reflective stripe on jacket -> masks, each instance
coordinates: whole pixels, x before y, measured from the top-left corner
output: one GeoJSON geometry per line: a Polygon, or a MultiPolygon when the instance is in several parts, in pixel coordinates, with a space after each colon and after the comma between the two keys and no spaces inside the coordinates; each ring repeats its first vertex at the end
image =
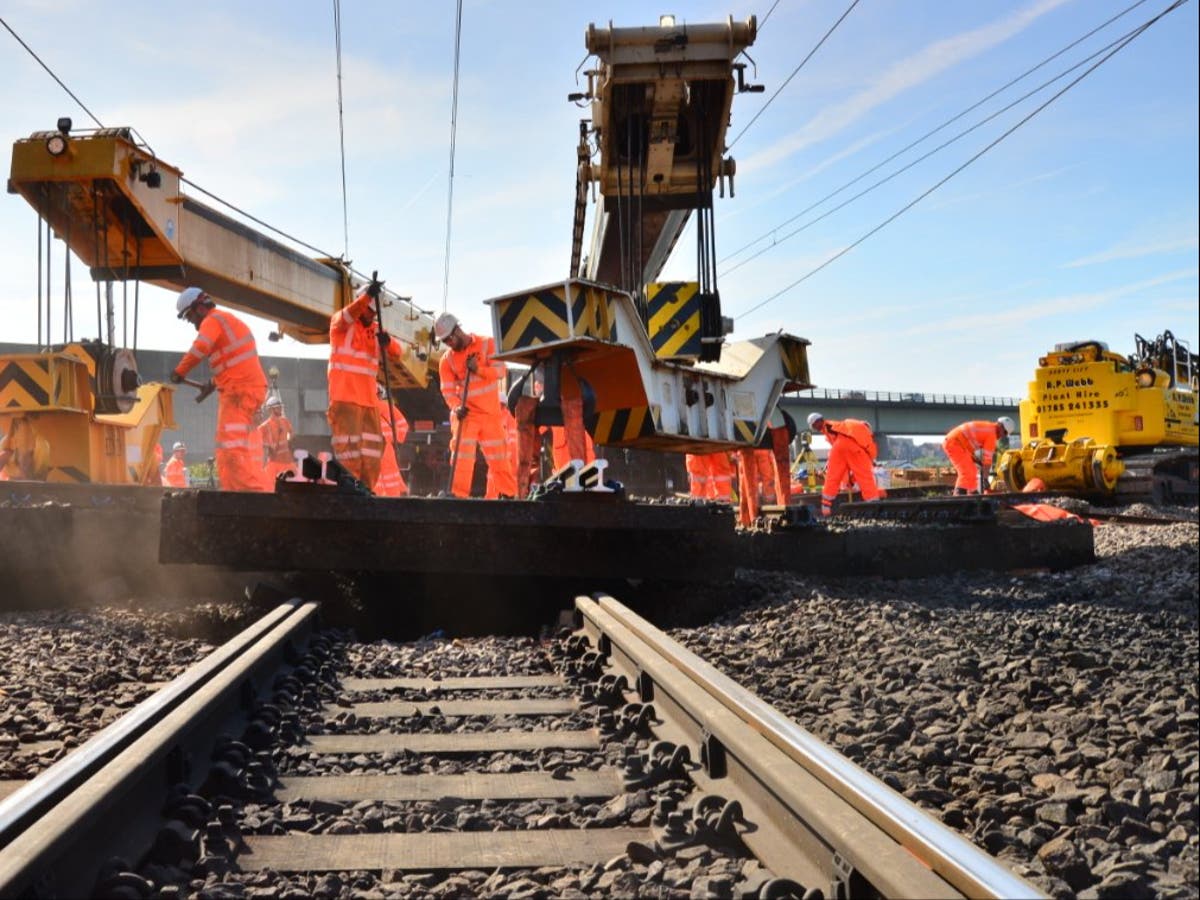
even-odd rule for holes
{"type": "Polygon", "coordinates": [[[864,449],[872,461],[876,459],[878,453],[872,430],[867,422],[852,419],[837,421],[825,420],[824,427],[825,436],[832,442],[843,437],[850,439],[864,449]]]}
{"type": "MultiPolygon", "coordinates": [[[[378,322],[367,326],[359,320],[374,301],[365,291],[351,303],[333,315],[330,321],[330,354],[327,372],[329,402],[347,402],[370,408],[374,408],[377,397],[376,384],[379,366],[378,322]]],[[[398,360],[403,355],[395,341],[388,345],[388,356],[398,360]]]]}
{"type": "Polygon", "coordinates": [[[205,317],[199,327],[196,339],[174,371],[184,377],[197,365],[206,358],[218,390],[223,390],[234,384],[265,386],[267,382],[260,363],[253,334],[245,323],[228,311],[214,307],[205,317]]]}
{"type": "Polygon", "coordinates": [[[995,422],[976,420],[963,423],[950,431],[943,442],[944,446],[956,444],[973,454],[977,450],[983,449],[983,464],[991,465],[998,439],[997,428],[995,422]]]}
{"type": "Polygon", "coordinates": [[[471,373],[465,405],[469,412],[499,417],[501,406],[500,391],[502,380],[507,370],[505,363],[493,360],[495,349],[493,338],[472,335],[470,344],[462,351],[447,351],[439,363],[439,372],[442,394],[449,409],[453,410],[462,405],[463,399],[462,393],[467,373],[467,358],[474,353],[477,358],[477,372],[471,373]]]}

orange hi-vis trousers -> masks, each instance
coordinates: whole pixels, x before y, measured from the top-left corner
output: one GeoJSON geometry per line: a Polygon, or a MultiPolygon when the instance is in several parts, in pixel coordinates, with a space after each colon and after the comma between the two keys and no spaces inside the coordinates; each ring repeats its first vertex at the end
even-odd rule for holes
{"type": "Polygon", "coordinates": [[[946,440],[943,444],[943,448],[950,460],[956,471],[957,475],[954,487],[958,489],[964,489],[969,493],[976,493],[979,486],[979,464],[975,461],[971,449],[962,442],[946,440]]]}
{"type": "Polygon", "coordinates": [[[492,487],[498,497],[517,497],[517,483],[513,463],[508,451],[508,439],[502,416],[490,416],[471,410],[463,420],[452,416],[453,428],[451,438],[451,449],[457,447],[457,452],[452,461],[453,469],[451,492],[455,497],[469,497],[470,493],[477,451],[481,451],[488,468],[492,487]]]}
{"type": "Polygon", "coordinates": [[[852,474],[861,491],[862,499],[868,501],[877,499],[881,496],[874,477],[873,462],[865,449],[849,437],[841,437],[832,442],[827,463],[824,486],[822,492],[822,515],[826,516],[831,515],[834,500],[847,472],[852,474]]]}
{"type": "Polygon", "coordinates": [[[259,457],[251,447],[250,436],[257,413],[266,396],[266,386],[251,382],[244,385],[235,383],[218,390],[215,460],[221,489],[233,491],[265,491],[270,489],[259,457]]]}
{"type": "Polygon", "coordinates": [[[368,488],[373,488],[378,480],[381,468],[383,451],[383,438],[378,409],[374,404],[370,407],[343,401],[332,401],[327,416],[331,429],[331,443],[334,455],[338,462],[368,488]]]}

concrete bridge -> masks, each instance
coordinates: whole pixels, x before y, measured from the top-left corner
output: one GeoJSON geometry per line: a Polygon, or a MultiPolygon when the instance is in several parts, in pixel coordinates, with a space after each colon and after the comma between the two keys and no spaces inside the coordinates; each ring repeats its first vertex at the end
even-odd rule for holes
{"type": "Polygon", "coordinates": [[[1018,398],[969,395],[874,391],[819,388],[785,395],[779,405],[794,418],[800,430],[805,430],[808,414],[818,411],[830,419],[853,418],[868,422],[878,437],[889,435],[904,435],[940,437],[961,422],[974,419],[993,420],[1002,415],[1011,416],[1019,425],[1018,398]]]}

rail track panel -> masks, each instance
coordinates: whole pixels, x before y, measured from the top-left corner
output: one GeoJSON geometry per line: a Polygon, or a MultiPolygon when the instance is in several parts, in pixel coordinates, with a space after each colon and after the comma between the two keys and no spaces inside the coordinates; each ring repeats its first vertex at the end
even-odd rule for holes
{"type": "Polygon", "coordinates": [[[767,897],[913,896],[1036,896],[1031,886],[722,676],[612,598],[578,599],[581,628],[538,654],[533,672],[515,672],[507,659],[444,678],[345,672],[347,645],[336,637],[313,633],[315,607],[297,601],[284,605],[226,647],[134,712],[93,742],[0,804],[0,895],[149,895],[171,886],[177,893],[219,889],[222,881],[275,885],[281,891],[331,890],[331,883],[369,891],[383,879],[479,894],[529,890],[623,896],[650,882],[669,890],[733,891],[767,897]]]}

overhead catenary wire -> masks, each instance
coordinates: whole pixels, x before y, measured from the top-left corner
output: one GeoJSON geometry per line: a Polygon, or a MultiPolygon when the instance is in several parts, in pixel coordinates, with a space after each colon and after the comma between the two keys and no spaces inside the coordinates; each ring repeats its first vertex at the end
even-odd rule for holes
{"type": "Polygon", "coordinates": [[[457,0],[456,9],[453,73],[450,128],[449,163],[447,206],[446,239],[444,266],[443,293],[442,312],[448,309],[448,294],[452,230],[453,186],[455,166],[457,113],[462,19],[462,0],[457,0]]]}
{"type": "MultiPolygon", "coordinates": [[[[784,81],[734,138],[726,146],[726,150],[730,149],[758,119],[791,81],[815,54],[858,4],[861,0],[853,0],[850,4],[784,81]]],[[[771,11],[775,10],[773,5],[771,11]]]]}
{"type": "Polygon", "coordinates": [[[758,27],[760,31],[781,1],[782,0],[776,0],[771,6],[758,24],[758,27]]]}
{"type": "MultiPolygon", "coordinates": [[[[905,146],[777,225],[725,256],[721,262],[733,259],[760,242],[774,236],[778,230],[790,224],[915,147],[997,96],[1065,53],[1077,46],[1149,0],[1137,0],[1088,32],[1037,63],[905,146]]],[[[1103,52],[1110,44],[1096,53],[1103,52]]],[[[724,271],[733,271],[736,266],[724,271]]]]}
{"type": "Polygon", "coordinates": [[[769,304],[809,279],[880,231],[975,162],[1060,98],[1165,16],[1183,5],[1189,0],[1175,0],[1169,6],[1134,30],[1103,56],[1050,97],[948,174],[881,222],[793,282],[756,304],[742,311],[741,315],[748,315],[769,304]]]}
{"type": "Polygon", "coordinates": [[[346,173],[346,165],[343,92],[342,55],[341,0],[333,0],[338,111],[339,137],[343,215],[343,259],[349,259],[348,218],[348,195],[346,173]]]}
{"type": "MultiPolygon", "coordinates": [[[[181,175],[180,183],[186,185],[247,220],[311,252],[317,257],[335,258],[335,254],[311,244],[259,218],[181,175]]],[[[1,16],[0,22],[27,52],[93,121],[97,128],[104,129],[104,125],[79,98],[49,67],[9,25],[1,16]]],[[[50,297],[49,254],[47,254],[47,273],[46,284],[47,312],[46,340],[50,342],[50,297]]],[[[369,276],[348,265],[348,270],[366,284],[369,280],[369,276]]],[[[428,312],[413,304],[413,308],[423,312],[428,312]]],[[[135,322],[135,336],[137,326],[135,322]]]]}
{"type": "MultiPolygon", "coordinates": [[[[756,259],[885,184],[1007,112],[1101,55],[1133,33],[1136,29],[1126,33],[1017,98],[897,169],[833,207],[776,239],[770,244],[722,271],[721,275],[727,275],[756,259]]],[[[802,213],[789,219],[788,224],[799,217],[802,213]]]]}
{"type": "Polygon", "coordinates": [[[1,16],[0,22],[9,32],[33,58],[79,106],[95,123],[98,128],[104,127],[99,120],[88,108],[62,81],[49,67],[9,25],[1,16]]]}

